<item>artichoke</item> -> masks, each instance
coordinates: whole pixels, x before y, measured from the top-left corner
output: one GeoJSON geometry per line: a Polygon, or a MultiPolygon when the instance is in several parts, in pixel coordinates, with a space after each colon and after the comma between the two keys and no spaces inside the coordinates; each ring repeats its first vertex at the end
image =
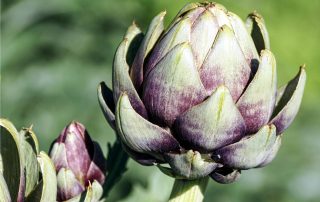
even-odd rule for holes
{"type": "Polygon", "coordinates": [[[219,3],[188,3],[178,14],[165,31],[163,23],[165,12],[161,13],[154,18],[144,35],[134,22],[129,28],[115,54],[113,68],[113,91],[102,82],[98,88],[98,96],[101,107],[108,122],[120,139],[126,152],[138,162],[144,165],[157,165],[164,173],[179,179],[198,179],[208,175],[219,183],[230,183],[238,179],[241,170],[265,166],[273,160],[280,146],[282,134],[292,122],[298,111],[302,98],[306,77],[305,68],[301,67],[296,77],[283,87],[277,90],[276,60],[270,49],[268,34],[263,18],[256,12],[249,15],[245,23],[235,14],[227,10],[219,3]]]}
{"type": "Polygon", "coordinates": [[[85,201],[98,201],[102,195],[102,189],[101,185],[103,184],[105,179],[106,163],[103,153],[98,143],[91,140],[89,134],[83,125],[80,123],[72,121],[68,126],[66,126],[57,139],[53,143],[50,150],[50,156],[55,166],[57,174],[57,201],[81,201],[80,198],[85,198],[85,201]]]}
{"type": "Polygon", "coordinates": [[[5,119],[0,119],[1,134],[0,145],[0,201],[8,202],[12,201],[23,202],[21,201],[42,202],[54,202],[55,200],[57,189],[57,182],[54,166],[48,155],[44,151],[39,152],[39,147],[37,138],[31,127],[29,128],[23,128],[19,133],[11,122],[5,119]]]}

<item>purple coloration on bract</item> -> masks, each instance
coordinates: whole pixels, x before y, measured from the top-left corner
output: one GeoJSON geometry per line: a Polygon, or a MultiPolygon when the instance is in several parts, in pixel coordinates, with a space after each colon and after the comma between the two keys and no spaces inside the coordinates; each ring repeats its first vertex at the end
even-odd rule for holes
{"type": "Polygon", "coordinates": [[[17,197],[17,202],[23,202],[25,197],[26,183],[25,171],[22,168],[21,172],[19,184],[19,189],[17,197]]]}
{"type": "Polygon", "coordinates": [[[135,151],[131,149],[127,146],[126,145],[122,145],[123,149],[129,154],[129,156],[139,163],[146,166],[150,166],[154,165],[158,163],[163,163],[163,161],[161,161],[150,155],[144,153],[140,153],[135,151]]]}
{"type": "MultiPolygon", "coordinates": [[[[103,185],[105,178],[106,161],[103,155],[102,151],[100,147],[97,143],[92,141],[86,129],[81,123],[73,121],[67,126],[63,130],[58,138],[54,142],[51,148],[50,152],[50,156],[56,168],[57,174],[61,173],[62,176],[68,176],[72,175],[73,183],[78,185],[72,186],[68,184],[68,186],[64,183],[58,180],[58,197],[62,197],[64,201],[67,200],[84,191],[84,187],[87,187],[92,181],[96,180],[103,185]],[[64,190],[69,189],[71,190],[64,190]]],[[[65,177],[61,177],[62,179],[65,177]]]]}
{"type": "Polygon", "coordinates": [[[240,178],[241,172],[238,170],[233,170],[232,168],[224,167],[216,169],[214,172],[213,171],[210,175],[211,178],[217,182],[223,184],[228,184],[232,183],[236,181],[240,178]]]}
{"type": "Polygon", "coordinates": [[[242,112],[242,115],[245,121],[247,128],[247,132],[250,133],[256,132],[262,125],[266,124],[267,121],[264,120],[265,117],[261,108],[260,107],[262,103],[261,102],[254,105],[252,104],[245,104],[239,107],[239,111],[242,112]]]}
{"type": "Polygon", "coordinates": [[[177,118],[175,122],[174,129],[176,137],[182,142],[184,143],[183,145],[190,149],[207,153],[211,152],[221,147],[232,143],[241,139],[245,133],[245,125],[241,115],[234,104],[231,96],[227,88],[223,86],[221,86],[206,100],[200,104],[195,106],[177,118]]]}
{"type": "Polygon", "coordinates": [[[231,183],[240,177],[240,170],[264,166],[274,159],[280,146],[281,134],[292,122],[298,111],[302,98],[306,76],[303,67],[297,77],[284,87],[277,90],[276,62],[270,48],[270,44],[266,27],[263,18],[255,12],[249,15],[245,24],[236,14],[226,10],[222,5],[210,2],[188,3],[176,16],[165,30],[163,25],[164,11],[154,18],[142,40],[133,40],[143,34],[136,24],[131,25],[116,52],[113,67],[113,103],[99,92],[99,101],[108,121],[115,130],[128,154],[139,163],[146,165],[169,163],[169,167],[158,166],[162,171],[169,175],[177,178],[192,179],[210,174],[213,179],[220,183],[231,183]],[[192,162],[204,163],[213,161],[205,167],[197,166],[191,168],[192,162]],[[134,57],[133,64],[127,61],[127,56],[134,57]],[[203,156],[209,157],[211,161],[200,161],[203,156]],[[195,155],[186,155],[186,151],[193,151],[195,155]],[[201,159],[194,162],[193,157],[201,159]],[[115,112],[111,106],[116,106],[115,112]],[[216,162],[219,166],[215,170],[216,162]],[[218,91],[218,95],[214,95],[218,91]]]}

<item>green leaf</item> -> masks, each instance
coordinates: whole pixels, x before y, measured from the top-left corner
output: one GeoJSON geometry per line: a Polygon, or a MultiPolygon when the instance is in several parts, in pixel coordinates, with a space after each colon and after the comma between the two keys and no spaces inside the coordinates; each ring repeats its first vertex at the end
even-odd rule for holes
{"type": "Polygon", "coordinates": [[[22,178],[23,172],[23,161],[21,153],[20,141],[18,132],[14,126],[11,122],[5,119],[0,119],[1,133],[0,151],[2,160],[2,173],[7,185],[9,191],[11,196],[12,201],[16,201],[18,197],[19,191],[19,186],[21,186],[20,182],[22,178]]]}
{"type": "Polygon", "coordinates": [[[32,147],[34,151],[34,153],[39,154],[39,143],[37,138],[36,135],[32,129],[32,125],[28,128],[23,128],[20,132],[20,134],[23,133],[25,141],[29,143],[32,147]]]}
{"type": "Polygon", "coordinates": [[[0,173],[0,199],[5,201],[7,202],[11,202],[11,199],[9,191],[7,185],[3,176],[1,172],[0,173]]]}
{"type": "Polygon", "coordinates": [[[57,184],[56,173],[54,165],[51,160],[49,156],[44,152],[40,152],[40,154],[38,157],[38,161],[40,165],[42,175],[43,179],[43,186],[42,191],[41,202],[44,202],[55,201],[57,190],[57,184]]]}
{"type": "Polygon", "coordinates": [[[38,185],[35,188],[33,192],[31,192],[26,201],[52,202],[56,201],[57,188],[57,184],[56,173],[55,168],[51,160],[48,155],[44,152],[41,151],[37,159],[39,163],[42,175],[42,179],[38,185]]]}
{"type": "Polygon", "coordinates": [[[37,141],[34,133],[33,132],[31,137],[31,133],[29,129],[23,129],[20,133],[22,140],[23,140],[21,146],[25,164],[24,166],[26,177],[26,185],[25,196],[28,196],[34,188],[37,183],[38,183],[39,177],[39,168],[37,160],[36,151],[37,153],[37,142],[33,141],[35,140],[37,141]]]}

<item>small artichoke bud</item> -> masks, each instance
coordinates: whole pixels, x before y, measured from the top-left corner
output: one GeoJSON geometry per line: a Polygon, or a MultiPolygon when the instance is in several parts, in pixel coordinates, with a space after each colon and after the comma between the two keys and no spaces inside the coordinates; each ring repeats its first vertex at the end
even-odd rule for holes
{"type": "Polygon", "coordinates": [[[95,180],[101,184],[103,184],[105,179],[106,161],[103,155],[103,153],[98,143],[91,140],[90,136],[85,128],[81,123],[73,121],[67,126],[63,130],[57,139],[53,143],[50,152],[50,156],[55,166],[57,174],[58,191],[57,196],[57,200],[67,200],[77,196],[86,190],[89,185],[95,181],[95,180]]]}
{"type": "Polygon", "coordinates": [[[145,34],[134,24],[130,26],[115,54],[113,68],[113,91],[102,82],[98,89],[98,96],[102,110],[110,126],[115,130],[128,154],[138,162],[144,165],[156,165],[165,173],[176,178],[197,179],[207,176],[220,183],[230,183],[238,179],[242,170],[266,166],[274,159],[280,147],[283,132],[287,129],[296,116],[301,102],[306,81],[306,72],[303,65],[296,77],[277,90],[276,60],[271,50],[267,29],[262,16],[255,12],[249,15],[245,22],[239,17],[219,4],[210,1],[202,3],[190,3],[185,6],[167,28],[164,27],[164,17],[166,13],[162,12],[153,18],[145,34]],[[164,167],[160,165],[165,163],[170,167],[164,167]]]}

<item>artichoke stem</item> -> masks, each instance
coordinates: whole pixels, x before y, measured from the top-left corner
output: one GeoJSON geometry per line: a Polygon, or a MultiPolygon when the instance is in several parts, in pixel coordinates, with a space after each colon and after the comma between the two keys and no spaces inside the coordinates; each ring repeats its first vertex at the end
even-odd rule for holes
{"type": "Polygon", "coordinates": [[[172,191],[170,197],[169,202],[202,202],[204,197],[204,195],[208,182],[208,177],[204,177],[206,178],[202,178],[195,180],[189,180],[175,179],[175,180],[172,191]]]}

